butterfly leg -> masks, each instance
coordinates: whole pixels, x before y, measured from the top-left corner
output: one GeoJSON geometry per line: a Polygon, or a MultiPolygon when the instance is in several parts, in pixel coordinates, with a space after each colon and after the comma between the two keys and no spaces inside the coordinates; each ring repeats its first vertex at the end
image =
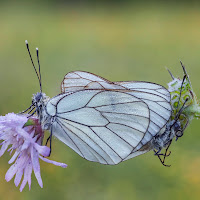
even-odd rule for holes
{"type": "Polygon", "coordinates": [[[27,113],[29,114],[36,108],[34,107],[27,113]]]}
{"type": "Polygon", "coordinates": [[[167,152],[172,142],[172,141],[171,139],[165,151],[164,157],[162,163],[164,166],[170,167],[172,165],[167,165],[163,164],[165,163],[165,158],[171,154],[171,152],[170,150],[168,155],[167,152]]]}
{"type": "Polygon", "coordinates": [[[171,151],[168,152],[170,153],[167,153],[172,141],[173,140],[171,140],[168,145],[166,149],[164,154],[159,154],[160,150],[156,152],[154,149],[154,151],[156,156],[158,157],[160,161],[163,166],[169,167],[172,165],[166,165],[165,162],[165,158],[169,156],[171,153],[171,151]],[[161,156],[165,156],[164,157],[162,161],[161,156]]]}
{"type": "MultiPolygon", "coordinates": [[[[36,109],[33,113],[28,116],[28,118],[32,117],[36,112],[37,111],[36,109]]],[[[32,111],[32,110],[31,109],[31,111],[32,111]]]]}
{"type": "Polygon", "coordinates": [[[158,156],[161,150],[160,148],[158,151],[154,150],[155,153],[153,154],[157,156],[157,154],[158,156]]]}
{"type": "Polygon", "coordinates": [[[34,104],[30,104],[32,105],[30,106],[25,110],[19,113],[20,114],[22,114],[26,112],[32,108],[33,105],[34,107],[34,104]]]}
{"type": "Polygon", "coordinates": [[[162,153],[160,154],[156,154],[156,155],[168,157],[169,155],[170,157],[171,151],[169,151],[168,154],[164,154],[162,153]]]}
{"type": "Polygon", "coordinates": [[[165,151],[165,154],[161,153],[160,153],[162,149],[161,149],[157,151],[154,150],[155,154],[153,155],[159,156],[163,156],[168,157],[171,153],[171,151],[169,151],[168,155],[165,151]]]}
{"type": "Polygon", "coordinates": [[[49,141],[49,146],[50,150],[49,157],[50,157],[52,149],[52,137],[53,133],[52,126],[50,128],[50,134],[46,141],[45,147],[46,145],[47,147],[47,145],[49,141]]]}
{"type": "Polygon", "coordinates": [[[52,145],[52,129],[51,127],[51,132],[49,138],[50,136],[50,150],[49,157],[51,155],[52,145]]]}
{"type": "Polygon", "coordinates": [[[161,159],[160,155],[157,155],[162,165],[166,167],[170,167],[172,165],[168,165],[164,164],[163,160],[161,159]]]}

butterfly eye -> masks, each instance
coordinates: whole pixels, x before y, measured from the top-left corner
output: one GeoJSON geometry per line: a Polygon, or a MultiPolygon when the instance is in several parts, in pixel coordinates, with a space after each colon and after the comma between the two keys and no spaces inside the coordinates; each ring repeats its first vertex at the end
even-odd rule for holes
{"type": "Polygon", "coordinates": [[[178,121],[174,124],[174,128],[175,132],[178,132],[181,128],[180,122],[178,121]]]}

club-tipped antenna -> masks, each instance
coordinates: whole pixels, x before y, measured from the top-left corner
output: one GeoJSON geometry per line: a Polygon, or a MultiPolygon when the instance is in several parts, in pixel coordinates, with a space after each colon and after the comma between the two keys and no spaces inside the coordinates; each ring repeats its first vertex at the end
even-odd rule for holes
{"type": "Polygon", "coordinates": [[[25,42],[29,55],[30,58],[34,69],[38,79],[40,86],[40,91],[41,89],[41,82],[37,71],[32,58],[29,48],[29,45],[27,40],[25,40],[25,42]]]}
{"type": "Polygon", "coordinates": [[[40,49],[36,48],[37,60],[38,62],[39,72],[40,86],[40,92],[42,92],[42,84],[41,81],[42,83],[41,78],[41,71],[39,59],[39,50],[40,49]]]}

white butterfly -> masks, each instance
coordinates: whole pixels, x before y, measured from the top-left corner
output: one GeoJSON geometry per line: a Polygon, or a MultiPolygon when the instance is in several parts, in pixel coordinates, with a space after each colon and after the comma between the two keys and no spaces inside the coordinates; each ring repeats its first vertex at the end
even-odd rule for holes
{"type": "MultiPolygon", "coordinates": [[[[61,141],[71,148],[82,157],[90,161],[97,162],[104,164],[114,165],[144,153],[154,148],[152,140],[163,129],[171,116],[170,93],[162,86],[154,83],[133,81],[127,82],[111,82],[105,79],[91,73],[78,71],[68,73],[65,77],[61,85],[62,93],[50,99],[42,92],[41,82],[40,65],[38,74],[33,63],[33,65],[39,79],[41,92],[34,95],[32,106],[40,119],[43,129],[48,130],[61,141]]],[[[39,63],[38,49],[37,48],[38,65],[39,63]]],[[[28,53],[30,54],[27,42],[28,53]]]]}

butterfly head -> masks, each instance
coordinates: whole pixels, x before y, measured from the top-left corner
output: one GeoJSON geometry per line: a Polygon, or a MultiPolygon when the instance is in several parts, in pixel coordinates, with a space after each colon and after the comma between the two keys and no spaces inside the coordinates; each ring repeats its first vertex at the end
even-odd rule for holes
{"type": "Polygon", "coordinates": [[[32,104],[36,106],[37,107],[41,106],[42,105],[46,105],[47,101],[50,99],[45,93],[37,92],[39,93],[33,94],[32,100],[32,104]]]}
{"type": "Polygon", "coordinates": [[[33,99],[32,103],[35,104],[40,102],[43,98],[43,94],[39,92],[33,95],[33,99]]]}

